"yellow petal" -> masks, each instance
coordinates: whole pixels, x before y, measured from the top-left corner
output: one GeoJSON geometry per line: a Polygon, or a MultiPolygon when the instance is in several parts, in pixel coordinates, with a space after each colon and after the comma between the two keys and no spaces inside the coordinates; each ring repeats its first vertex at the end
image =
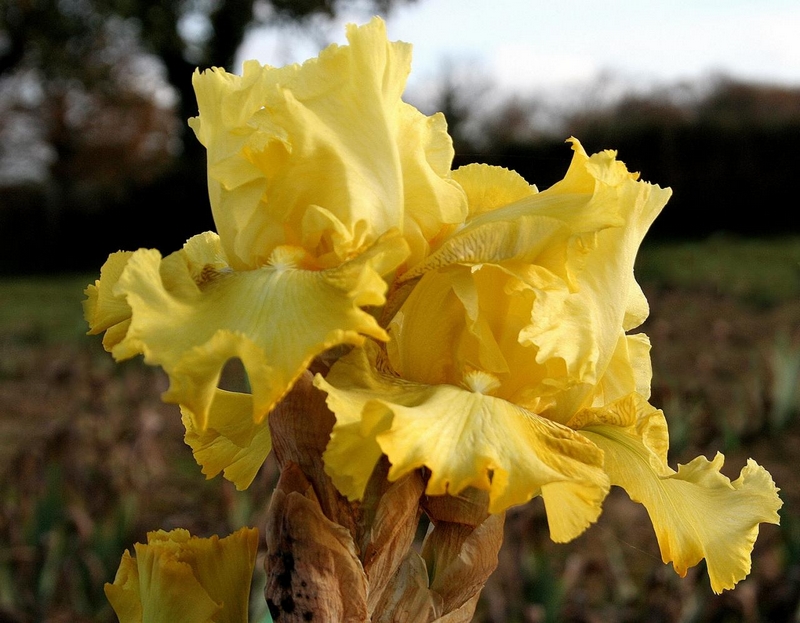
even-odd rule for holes
{"type": "Polygon", "coordinates": [[[105,583],[104,590],[107,598],[118,618],[120,623],[143,623],[143,611],[140,593],[139,573],[135,560],[126,549],[123,555],[113,583],[105,583]]]}
{"type": "MultiPolygon", "coordinates": [[[[602,152],[588,157],[578,142],[573,140],[574,158],[565,179],[536,196],[552,201],[549,207],[552,213],[568,210],[575,194],[591,190],[587,206],[599,212],[618,212],[624,221],[620,227],[609,227],[596,232],[590,239],[583,237],[581,247],[585,252],[569,255],[577,260],[567,263],[567,271],[575,289],[561,301],[554,298],[550,316],[533,314],[531,325],[520,338],[539,347],[541,357],[560,357],[586,383],[594,385],[605,371],[615,350],[621,329],[632,329],[634,320],[641,321],[646,313],[646,304],[642,304],[641,292],[633,277],[633,266],[637,250],[646,231],[669,197],[671,191],[636,181],[636,175],[628,173],[623,163],[616,160],[614,152],[602,152]],[[574,338],[577,334],[583,344],[576,350],[574,338]]],[[[572,409],[576,408],[585,397],[585,392],[574,397],[572,409]]]]}
{"type": "Polygon", "coordinates": [[[782,505],[775,485],[767,471],[750,459],[736,480],[732,482],[720,472],[725,457],[718,453],[711,462],[701,456],[674,471],[665,463],[668,440],[663,414],[649,406],[643,399],[631,396],[604,408],[583,412],[571,423],[605,452],[605,468],[613,484],[623,487],[633,500],[645,505],[653,523],[664,562],[672,562],[677,573],[683,577],[688,569],[705,557],[712,588],[716,594],[731,588],[750,572],[751,554],[760,522],[779,524],[778,510],[782,505]]]}
{"type": "MultiPolygon", "coordinates": [[[[671,192],[639,181],[610,151],[588,156],[577,141],[573,141],[574,157],[564,179],[549,189],[498,207],[480,193],[480,183],[485,183],[484,195],[501,194],[505,183],[511,199],[520,191],[510,176],[480,169],[462,174],[470,201],[485,202],[493,208],[479,213],[426,259],[400,276],[401,283],[418,282],[389,327],[394,341],[388,347],[393,367],[402,377],[425,382],[457,382],[458,375],[471,366],[501,375],[500,396],[564,424],[579,409],[592,403],[599,384],[613,362],[623,330],[632,329],[647,316],[647,304],[633,275],[633,264],[641,239],[671,192]],[[418,336],[435,332],[438,339],[422,340],[418,336]],[[425,328],[435,316],[439,328],[425,328]]],[[[612,394],[612,382],[622,382],[621,373],[630,378],[626,391],[650,392],[644,387],[649,371],[646,353],[637,345],[633,359],[627,359],[627,371],[618,367],[607,376],[604,387],[612,394]]]]}
{"type": "Polygon", "coordinates": [[[148,544],[135,544],[136,560],[125,552],[114,583],[105,585],[106,594],[122,623],[182,623],[241,623],[247,621],[250,587],[258,544],[258,531],[253,529],[244,528],[221,540],[216,536],[206,539],[191,537],[186,530],[148,532],[148,544]]]}
{"type": "Polygon", "coordinates": [[[452,173],[452,178],[461,185],[467,196],[469,214],[467,219],[471,219],[479,214],[505,206],[535,194],[537,192],[536,186],[531,185],[521,176],[517,173],[502,167],[483,164],[473,163],[459,168],[452,173]]]}
{"type": "MultiPolygon", "coordinates": [[[[518,338],[520,330],[529,323],[534,297],[533,289],[523,287],[519,279],[501,266],[486,264],[473,268],[457,265],[426,273],[417,284],[389,325],[388,330],[392,339],[386,346],[392,367],[402,378],[425,384],[461,384],[465,373],[475,369],[493,373],[502,383],[497,395],[520,405],[515,392],[521,387],[537,387],[548,374],[547,367],[536,363],[536,349],[522,346],[518,338]]],[[[525,404],[530,408],[535,408],[535,404],[525,404]]]]}
{"type": "Polygon", "coordinates": [[[427,117],[401,100],[412,58],[409,44],[388,42],[383,21],[376,18],[363,27],[347,26],[348,46],[332,45],[311,61],[278,69],[248,63],[241,78],[217,69],[194,75],[200,115],[190,123],[208,151],[209,191],[217,229],[234,269],[261,267],[277,245],[300,245],[327,267],[347,260],[391,228],[403,230],[417,262],[445,225],[462,222],[467,213],[464,192],[449,176],[454,151],[442,115],[427,117]]]}
{"type": "Polygon", "coordinates": [[[365,349],[358,349],[337,362],[325,380],[318,374],[314,383],[328,394],[328,406],[338,417],[324,458],[327,470],[336,485],[351,499],[360,498],[367,479],[381,453],[387,456],[391,464],[389,479],[395,480],[416,469],[424,467],[431,471],[426,491],[429,495],[456,494],[471,486],[489,491],[489,510],[495,514],[540,494],[544,485],[561,485],[553,497],[568,499],[572,509],[581,508],[580,520],[570,523],[559,517],[553,536],[560,540],[573,538],[597,518],[608,484],[602,469],[602,455],[593,444],[571,430],[493,396],[449,385],[430,386],[413,383],[378,373],[374,368],[376,348],[369,345],[370,359],[365,349]],[[569,525],[570,534],[559,532],[569,525]]]}
{"type": "MultiPolygon", "coordinates": [[[[477,175],[477,171],[468,171],[468,175],[454,174],[455,179],[464,179],[470,192],[470,199],[477,202],[477,213],[467,224],[444,242],[438,250],[403,275],[402,280],[413,279],[426,272],[456,263],[472,264],[497,263],[514,260],[540,264],[566,279],[572,287],[572,274],[584,267],[586,254],[595,247],[597,234],[603,230],[625,228],[633,216],[647,208],[647,217],[652,221],[669,196],[669,191],[656,192],[652,202],[640,205],[628,188],[628,197],[621,193],[630,185],[640,194],[650,195],[652,186],[634,181],[622,163],[614,160],[612,152],[605,152],[588,157],[578,142],[573,142],[573,158],[564,180],[540,193],[521,193],[519,178],[510,172],[503,174],[477,175]],[[509,204],[495,205],[499,197],[517,198],[509,204]],[[485,189],[476,187],[479,182],[489,184],[485,189]],[[481,209],[486,201],[493,209],[481,209]]],[[[636,229],[647,230],[636,223],[636,229]]]]}
{"type": "Polygon", "coordinates": [[[396,232],[388,234],[357,258],[336,268],[320,271],[305,270],[292,263],[298,257],[288,250],[277,249],[273,256],[274,264],[253,271],[234,271],[220,264],[221,251],[217,237],[210,233],[193,238],[184,249],[163,259],[156,250],[140,250],[131,255],[114,289],[116,296],[124,296],[133,313],[125,338],[111,351],[119,359],[143,352],[146,362],[162,366],[170,376],[170,387],[164,399],[181,404],[195,419],[195,427],[202,431],[206,426],[222,368],[231,357],[241,359],[252,387],[252,420],[260,423],[316,355],[338,344],[359,344],[365,334],[380,340],[387,337],[373,317],[360,308],[384,304],[386,285],[381,276],[396,267],[408,253],[405,243],[396,232]]]}
{"type": "Polygon", "coordinates": [[[436,251],[399,277],[401,282],[417,278],[428,272],[457,264],[474,265],[491,263],[496,264],[514,260],[534,261],[549,249],[564,247],[572,234],[565,223],[545,215],[525,214],[521,207],[526,207],[528,199],[509,206],[482,214],[443,242],[436,251]]]}
{"type": "Polygon", "coordinates": [[[632,393],[635,393],[649,400],[651,390],[652,368],[650,357],[650,339],[644,334],[640,333],[632,335],[621,334],[611,360],[588,401],[587,406],[600,407],[611,403],[632,393]]]}
{"type": "Polygon", "coordinates": [[[582,397],[590,404],[602,404],[636,391],[648,396],[650,380],[649,340],[643,335],[625,336],[617,324],[617,339],[610,357],[602,353],[594,342],[596,334],[588,320],[593,312],[581,309],[581,299],[572,296],[565,281],[542,267],[509,262],[503,265],[485,264],[473,267],[454,265],[426,273],[418,282],[387,328],[392,339],[387,345],[389,360],[394,371],[405,379],[427,384],[461,384],[465,373],[475,369],[492,373],[501,381],[496,396],[563,423],[572,416],[582,397]],[[572,329],[571,339],[562,344],[556,340],[542,340],[543,348],[528,338],[533,326],[542,334],[564,335],[563,322],[572,329]],[[607,361],[603,375],[596,381],[597,367],[600,361],[607,361]]]}
{"type": "Polygon", "coordinates": [[[86,288],[84,293],[88,298],[83,302],[84,316],[90,327],[88,334],[94,335],[106,331],[103,342],[104,347],[109,351],[124,338],[130,318],[131,312],[130,308],[125,300],[124,296],[115,294],[114,289],[132,254],[131,252],[117,252],[110,255],[101,269],[100,278],[86,288]]]}
{"type": "Polygon", "coordinates": [[[402,106],[400,114],[400,126],[398,131],[403,179],[405,215],[403,221],[404,236],[411,248],[408,264],[414,264],[430,253],[431,246],[436,246],[444,235],[463,222],[467,215],[467,202],[462,187],[451,178],[450,169],[454,155],[452,141],[447,131],[447,124],[442,112],[426,117],[412,106],[402,106]]]}
{"type": "MultiPolygon", "coordinates": [[[[227,537],[220,539],[215,535],[209,538],[190,537],[185,531],[186,540],[179,543],[178,558],[191,566],[194,574],[198,581],[215,601],[223,606],[222,612],[215,623],[238,623],[248,619],[250,587],[258,546],[258,530],[253,528],[242,528],[227,537]]],[[[158,531],[159,539],[174,539],[173,533],[158,531]]],[[[148,539],[155,543],[158,539],[152,536],[148,539]]]]}
{"type": "Polygon", "coordinates": [[[267,418],[256,424],[252,418],[252,396],[224,391],[218,389],[211,405],[206,430],[201,430],[196,427],[191,413],[183,409],[182,420],[186,429],[185,441],[192,449],[195,460],[202,466],[202,473],[211,478],[223,471],[225,478],[233,482],[238,490],[243,490],[249,487],[271,450],[272,445],[270,431],[267,418]]]}
{"type": "Polygon", "coordinates": [[[143,614],[143,621],[158,623],[176,622],[181,623],[215,623],[216,615],[222,610],[222,604],[215,602],[193,574],[191,566],[178,560],[169,552],[163,553],[160,548],[137,544],[135,548],[140,580],[140,596],[143,614]]]}

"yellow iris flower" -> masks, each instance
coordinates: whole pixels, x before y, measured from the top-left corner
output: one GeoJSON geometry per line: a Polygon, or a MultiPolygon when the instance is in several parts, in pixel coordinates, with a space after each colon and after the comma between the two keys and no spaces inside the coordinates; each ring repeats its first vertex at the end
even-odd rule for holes
{"type": "Polygon", "coordinates": [[[668,439],[663,415],[648,404],[650,381],[649,341],[642,333],[630,334],[648,315],[648,305],[633,275],[633,262],[641,240],[671,192],[640,181],[609,151],[589,156],[573,138],[573,160],[563,180],[541,193],[511,170],[473,164],[451,172],[453,149],[442,115],[427,117],[400,99],[410,67],[410,45],[387,41],[384,22],[376,18],[364,27],[348,27],[349,46],[331,46],[306,64],[275,68],[247,62],[241,78],[216,69],[194,75],[200,115],[189,122],[208,151],[208,188],[218,234],[203,233],[166,258],[153,250],[113,253],[87,293],[86,314],[92,333],[105,332],[104,345],[119,360],[139,354],[167,371],[171,383],[164,399],[180,404],[188,442],[209,478],[221,471],[241,489],[248,486],[272,447],[266,417],[317,355],[340,344],[354,347],[326,375],[315,378],[337,420],[324,459],[335,485],[352,500],[360,499],[379,457],[388,456],[391,481],[424,466],[428,471],[427,494],[457,494],[469,486],[487,490],[494,513],[542,496],[553,540],[570,541],[597,519],[610,485],[620,485],[650,512],[664,558],[681,574],[705,557],[714,591],[730,588],[747,574],[759,522],[778,522],[779,497],[768,472],[751,461],[733,483],[720,473],[722,458],[696,459],[676,472],[666,465],[668,439]],[[231,357],[243,361],[252,391],[239,394],[218,389],[221,370],[231,357]]]}
{"type": "Polygon", "coordinates": [[[105,592],[121,623],[242,623],[248,620],[250,587],[258,546],[258,530],[244,528],[227,537],[198,538],[190,536],[186,530],[158,531],[147,533],[147,544],[136,543],[134,557],[125,552],[113,583],[106,584],[105,592]]]}

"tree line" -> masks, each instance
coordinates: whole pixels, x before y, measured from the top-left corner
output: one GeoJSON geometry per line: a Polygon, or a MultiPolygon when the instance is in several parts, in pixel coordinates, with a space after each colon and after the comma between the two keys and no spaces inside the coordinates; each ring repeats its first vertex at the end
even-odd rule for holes
{"type": "MultiPolygon", "coordinates": [[[[194,67],[223,66],[230,70],[247,28],[259,23],[303,20],[318,14],[333,15],[346,0],[219,0],[215,2],[172,0],[154,4],[129,0],[8,0],[0,8],[0,102],[0,274],[95,270],[112,250],[154,247],[167,253],[180,247],[190,235],[213,228],[206,190],[204,151],[187,127],[186,119],[197,112],[190,79],[194,67]],[[206,26],[192,31],[180,26],[190,19],[206,26]]],[[[794,150],[800,130],[800,89],[743,83],[721,78],[694,97],[682,98],[668,88],[645,94],[631,94],[606,105],[590,105],[562,114],[557,127],[539,127],[537,103],[509,100],[489,117],[478,117],[480,98],[445,79],[435,107],[445,112],[456,147],[456,166],[476,161],[511,167],[542,190],[562,177],[571,156],[563,139],[575,134],[589,151],[611,148],[646,180],[672,187],[675,195],[653,229],[652,237],[695,238],[723,232],[745,235],[800,234],[800,223],[783,187],[793,178],[794,150]]],[[[372,0],[377,13],[407,0],[372,0]]]]}
{"type": "MultiPolygon", "coordinates": [[[[721,77],[700,96],[687,101],[674,101],[667,89],[644,95],[630,95],[605,108],[578,110],[565,118],[558,136],[521,131],[521,140],[508,130],[486,137],[488,142],[482,147],[471,146],[469,139],[463,140],[461,163],[480,160],[512,168],[543,189],[562,177],[564,169],[564,136],[576,135],[589,152],[614,148],[630,170],[640,172],[642,179],[673,188],[673,197],[652,228],[649,237],[664,239],[696,239],[718,234],[749,236],[800,235],[800,220],[792,191],[787,187],[797,166],[796,146],[800,137],[800,89],[740,82],[721,77]]],[[[513,107],[511,120],[520,123],[519,105],[513,107]]]]}

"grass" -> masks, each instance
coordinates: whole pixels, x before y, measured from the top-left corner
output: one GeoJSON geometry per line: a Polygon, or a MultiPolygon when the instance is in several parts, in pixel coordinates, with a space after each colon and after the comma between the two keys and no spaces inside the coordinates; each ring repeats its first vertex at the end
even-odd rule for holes
{"type": "MultiPolygon", "coordinates": [[[[540,621],[792,621],[800,595],[800,482],[793,467],[800,459],[800,393],[800,237],[766,241],[718,238],[703,242],[645,244],[635,270],[651,304],[651,317],[643,328],[653,342],[653,404],[665,410],[672,434],[671,464],[725,449],[732,477],[751,455],[771,471],[785,499],[783,527],[765,526],[756,545],[752,576],[736,591],[713,597],[701,565],[682,580],[662,563],[646,513],[618,491],[609,497],[599,524],[571,544],[554,544],[548,539],[545,515],[539,500],[510,511],[499,567],[487,586],[475,621],[482,623],[530,623],[540,621]]],[[[122,551],[144,538],[147,530],[182,526],[199,535],[226,534],[245,524],[261,526],[276,472],[269,462],[249,491],[241,493],[219,478],[205,482],[184,443],[177,409],[159,400],[166,383],[162,372],[136,360],[117,365],[101,348],[99,336],[87,337],[80,304],[85,286],[96,278],[95,274],[51,277],[5,278],[0,285],[0,620],[24,623],[40,620],[107,623],[115,620],[102,593],[102,584],[112,579],[122,551]]],[[[268,618],[256,587],[252,621],[268,618]]]]}
{"type": "Polygon", "coordinates": [[[82,275],[0,278],[0,338],[10,338],[48,344],[67,342],[76,342],[85,336],[87,329],[82,312],[83,290],[99,276],[99,270],[97,275],[82,275]]]}
{"type": "MultiPolygon", "coordinates": [[[[653,287],[685,290],[706,290],[763,305],[774,305],[789,300],[800,299],[800,236],[763,240],[719,236],[703,241],[673,242],[645,242],[637,259],[636,274],[639,281],[653,287]]],[[[42,343],[74,342],[85,338],[86,328],[81,305],[84,289],[99,276],[99,269],[97,274],[90,273],[77,275],[0,278],[0,337],[12,336],[42,343]]]]}
{"type": "Polygon", "coordinates": [[[645,241],[638,258],[636,268],[637,278],[641,281],[657,287],[687,290],[706,289],[745,301],[763,305],[774,305],[785,301],[800,299],[800,237],[788,237],[764,240],[760,239],[745,239],[720,235],[704,241],[694,241],[661,243],[645,241]]]}
{"type": "MultiPolygon", "coordinates": [[[[773,305],[800,298],[800,236],[763,240],[718,236],[704,241],[670,242],[645,242],[639,254],[636,266],[637,279],[651,287],[689,291],[705,290],[762,305],[773,305]]],[[[96,273],[73,275],[0,278],[0,338],[7,336],[43,343],[75,342],[85,339],[86,328],[81,305],[84,289],[100,275],[96,273]]]]}

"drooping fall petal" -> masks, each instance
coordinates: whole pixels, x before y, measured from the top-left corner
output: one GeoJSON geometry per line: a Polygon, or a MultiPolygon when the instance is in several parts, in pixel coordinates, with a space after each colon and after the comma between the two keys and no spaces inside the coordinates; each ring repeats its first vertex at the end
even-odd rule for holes
{"type": "Polygon", "coordinates": [[[253,409],[251,395],[226,391],[217,389],[210,408],[207,425],[204,430],[197,427],[190,411],[183,411],[182,420],[186,430],[184,440],[192,449],[195,460],[202,466],[202,473],[211,479],[222,471],[225,478],[234,483],[238,490],[243,490],[249,487],[271,450],[272,442],[267,418],[258,423],[254,422],[252,417],[253,409]]]}
{"type": "Polygon", "coordinates": [[[264,264],[275,247],[287,244],[300,246],[327,267],[340,263],[373,243],[382,233],[396,227],[406,235],[415,263],[428,251],[428,243],[446,226],[464,221],[467,205],[460,186],[448,178],[454,150],[442,114],[427,117],[400,99],[410,70],[411,50],[409,44],[388,42],[383,21],[375,19],[363,27],[347,26],[348,46],[328,46],[317,59],[277,69],[247,62],[242,78],[217,69],[194,75],[200,115],[190,123],[208,151],[209,192],[217,230],[234,269],[253,268],[264,264]]]}
{"type": "Polygon", "coordinates": [[[364,335],[386,340],[386,334],[362,307],[383,304],[386,285],[380,276],[394,269],[407,255],[407,247],[399,235],[390,232],[358,257],[338,267],[322,271],[302,269],[303,252],[281,247],[273,253],[272,264],[252,271],[233,271],[221,262],[224,255],[214,234],[208,233],[191,239],[184,249],[163,259],[156,250],[140,250],[129,256],[113,290],[115,296],[124,298],[131,311],[131,320],[124,337],[113,346],[112,353],[119,360],[143,353],[146,362],[162,366],[170,376],[170,387],[164,398],[182,405],[194,418],[195,429],[206,429],[221,371],[228,359],[239,358],[244,364],[252,390],[252,421],[259,423],[316,355],[337,344],[360,344],[364,335]]]}
{"type": "Polygon", "coordinates": [[[563,521],[556,504],[553,509],[557,541],[572,539],[596,519],[607,490],[607,480],[601,468],[603,456],[592,443],[570,430],[504,400],[482,393],[481,378],[475,378],[472,389],[448,385],[421,385],[381,374],[374,369],[376,349],[367,343],[366,349],[358,349],[337,362],[326,379],[316,376],[315,384],[328,394],[328,407],[338,416],[324,458],[334,483],[350,499],[360,498],[377,459],[383,452],[391,464],[389,479],[394,480],[422,466],[431,470],[426,491],[429,495],[456,494],[470,486],[489,491],[489,510],[494,513],[527,501],[539,494],[544,486],[551,486],[555,497],[563,496],[583,508],[580,521],[563,521]]]}
{"type": "Polygon", "coordinates": [[[135,558],[125,551],[114,584],[106,584],[105,592],[121,623],[242,623],[247,621],[250,587],[258,545],[258,530],[243,528],[222,540],[215,536],[206,539],[193,537],[185,530],[177,529],[170,532],[158,531],[148,533],[148,544],[135,544],[135,558]]]}
{"type": "Polygon", "coordinates": [[[100,278],[86,288],[83,293],[88,297],[83,301],[84,316],[90,327],[89,334],[93,335],[105,332],[103,343],[104,348],[109,351],[124,338],[130,319],[131,311],[123,295],[114,294],[114,289],[133,252],[117,252],[110,255],[102,267],[100,278]]]}
{"type": "Polygon", "coordinates": [[[761,522],[779,523],[778,509],[782,506],[776,486],[767,471],[750,459],[734,482],[720,472],[725,457],[718,453],[712,461],[700,456],[675,471],[668,467],[666,460],[668,444],[666,424],[662,413],[649,406],[642,398],[632,395],[603,408],[583,411],[570,423],[602,449],[605,456],[605,468],[613,484],[624,488],[633,500],[642,503],[648,511],[656,533],[664,562],[672,562],[677,573],[682,576],[705,557],[712,588],[716,593],[731,588],[750,572],[751,553],[761,522]]]}

